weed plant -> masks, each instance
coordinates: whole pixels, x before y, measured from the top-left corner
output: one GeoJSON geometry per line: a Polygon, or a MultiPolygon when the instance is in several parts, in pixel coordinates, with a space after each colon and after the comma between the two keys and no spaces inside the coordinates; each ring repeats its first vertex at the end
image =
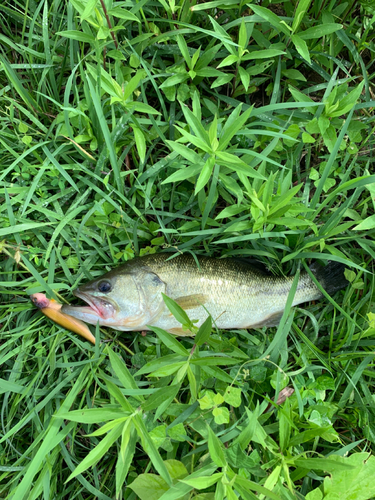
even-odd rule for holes
{"type": "MultiPolygon", "coordinates": [[[[44,0],[4,0],[0,12],[0,297],[0,498],[18,500],[109,499],[174,500],[180,499],[364,500],[375,497],[375,404],[374,395],[375,321],[374,284],[375,231],[374,116],[375,1],[288,0],[284,2],[220,0],[198,3],[194,0],[44,0]],[[30,304],[29,295],[40,291],[61,301],[71,301],[73,288],[134,256],[163,252],[255,259],[277,274],[296,274],[314,260],[344,262],[349,286],[331,297],[293,309],[288,306],[278,328],[217,332],[208,320],[194,337],[177,338],[157,328],[146,334],[93,328],[98,341],[94,346],[48,320],[30,304]]],[[[173,313],[188,323],[191,319],[172,302],[167,302],[173,313]]]]}

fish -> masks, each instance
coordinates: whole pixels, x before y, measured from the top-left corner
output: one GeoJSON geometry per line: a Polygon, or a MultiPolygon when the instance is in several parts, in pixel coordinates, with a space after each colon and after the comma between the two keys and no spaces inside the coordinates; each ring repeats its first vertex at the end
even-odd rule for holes
{"type": "Polygon", "coordinates": [[[31,301],[40,309],[42,313],[61,326],[80,335],[94,344],[95,344],[95,338],[90,331],[85,323],[77,319],[67,315],[61,312],[62,304],[58,303],[55,299],[48,299],[43,293],[35,293],[30,296],[31,301]]]}
{"type": "MultiPolygon", "coordinates": [[[[163,293],[171,298],[186,312],[199,328],[210,314],[218,329],[244,329],[277,326],[282,316],[293,281],[293,276],[285,277],[277,276],[264,272],[243,259],[225,258],[219,259],[188,254],[183,254],[171,259],[171,254],[161,253],[135,258],[107,273],[76,288],[72,293],[88,304],[84,306],[63,305],[60,312],[90,324],[109,327],[121,331],[146,331],[153,327],[158,327],[176,335],[191,335],[190,330],[184,329],[171,313],[163,300],[163,293]]],[[[317,280],[329,295],[349,285],[344,274],[345,265],[332,261],[325,266],[314,263],[310,268],[317,280]]],[[[323,295],[306,271],[301,271],[292,306],[319,299],[323,295]]]]}

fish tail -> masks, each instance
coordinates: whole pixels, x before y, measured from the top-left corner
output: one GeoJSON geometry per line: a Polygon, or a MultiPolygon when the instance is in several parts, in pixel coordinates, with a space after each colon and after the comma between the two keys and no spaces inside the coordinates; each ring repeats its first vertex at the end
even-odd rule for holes
{"type": "Polygon", "coordinates": [[[341,289],[346,287],[349,283],[345,276],[344,272],[346,267],[344,264],[333,261],[329,261],[327,265],[323,266],[317,262],[314,262],[310,267],[310,269],[316,278],[325,290],[329,295],[333,295],[337,291],[341,289]]]}

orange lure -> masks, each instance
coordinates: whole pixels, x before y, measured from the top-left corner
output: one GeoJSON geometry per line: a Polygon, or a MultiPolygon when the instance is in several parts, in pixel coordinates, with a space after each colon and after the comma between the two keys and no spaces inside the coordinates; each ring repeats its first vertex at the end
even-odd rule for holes
{"type": "Polygon", "coordinates": [[[33,303],[40,309],[42,313],[61,326],[71,331],[80,335],[95,345],[95,338],[87,327],[85,323],[67,314],[61,312],[62,305],[53,299],[48,299],[43,293],[36,293],[30,296],[33,303]]]}

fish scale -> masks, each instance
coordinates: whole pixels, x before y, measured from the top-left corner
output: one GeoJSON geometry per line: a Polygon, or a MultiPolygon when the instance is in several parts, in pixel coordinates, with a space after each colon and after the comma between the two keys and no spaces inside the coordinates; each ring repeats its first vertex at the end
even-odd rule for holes
{"type": "MultiPolygon", "coordinates": [[[[280,277],[264,273],[242,259],[217,259],[198,256],[199,268],[194,257],[188,253],[172,258],[166,252],[137,258],[130,261],[104,275],[81,286],[75,290],[74,294],[86,301],[90,306],[63,306],[62,312],[84,321],[126,331],[147,330],[151,326],[156,326],[178,335],[187,334],[166,307],[162,297],[163,293],[175,300],[200,327],[210,313],[218,329],[249,328],[277,325],[282,315],[293,281],[293,277],[280,277]]],[[[326,291],[331,294],[347,285],[344,275],[344,265],[332,262],[326,266],[312,265],[311,269],[316,278],[326,291]]],[[[293,305],[321,298],[322,294],[306,271],[302,272],[299,279],[293,305]]]]}

